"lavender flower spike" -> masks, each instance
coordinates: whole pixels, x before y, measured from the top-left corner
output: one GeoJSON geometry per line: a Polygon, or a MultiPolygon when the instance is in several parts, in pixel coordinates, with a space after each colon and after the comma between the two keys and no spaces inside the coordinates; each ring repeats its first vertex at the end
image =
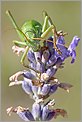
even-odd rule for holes
{"type": "Polygon", "coordinates": [[[80,38],[77,37],[79,36],[74,36],[72,41],[68,47],[64,44],[66,44],[64,36],[68,34],[67,33],[63,33],[63,31],[61,30],[57,32],[56,28],[51,19],[48,15],[46,11],[43,11],[44,16],[45,18],[43,26],[41,26],[36,20],[28,21],[23,25],[22,29],[19,29],[14,20],[10,12],[11,11],[6,11],[7,15],[9,16],[13,23],[20,37],[22,37],[23,42],[14,41],[15,46],[12,47],[13,52],[17,54],[19,56],[22,51],[23,54],[21,60],[22,65],[27,69],[23,71],[20,71],[16,73],[9,78],[10,82],[9,86],[18,85],[22,84],[21,85],[24,92],[32,98],[34,102],[32,106],[32,110],[30,112],[29,108],[24,108],[20,106],[16,107],[17,108],[10,107],[7,109],[7,113],[9,116],[13,113],[16,113],[22,120],[27,121],[49,121],[53,119],[53,118],[57,119],[55,118],[60,115],[63,117],[66,117],[67,115],[67,111],[63,109],[59,108],[56,109],[54,108],[55,102],[54,98],[53,100],[49,99],[47,103],[45,103],[45,100],[58,90],[58,88],[62,88],[64,90],[62,91],[67,91],[69,94],[69,90],[72,86],[72,85],[68,83],[60,82],[56,76],[56,72],[57,72],[59,68],[64,68],[64,62],[67,58],[72,57],[71,63],[75,63],[74,62],[76,58],[76,52],[75,50],[78,45],[80,38]],[[45,39],[50,30],[51,31],[52,31],[53,36],[51,35],[46,41],[45,39]],[[24,63],[26,56],[27,56],[28,65],[26,65],[26,62],[24,63]],[[48,27],[47,26],[49,25],[46,25],[47,23],[52,26],[48,27]],[[22,75],[22,80],[18,80],[21,78],[22,75]],[[28,71],[26,70],[29,69],[28,71]]]}

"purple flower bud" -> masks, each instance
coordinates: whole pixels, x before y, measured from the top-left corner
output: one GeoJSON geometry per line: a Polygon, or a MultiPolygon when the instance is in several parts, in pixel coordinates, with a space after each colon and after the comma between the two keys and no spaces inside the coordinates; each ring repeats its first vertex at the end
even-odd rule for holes
{"type": "Polygon", "coordinates": [[[25,121],[29,121],[29,120],[25,115],[26,111],[24,111],[16,113],[20,116],[19,117],[25,121]]]}
{"type": "Polygon", "coordinates": [[[48,121],[54,118],[55,114],[55,112],[56,111],[52,110],[48,113],[47,119],[46,117],[46,121],[48,121]]]}
{"type": "Polygon", "coordinates": [[[36,62],[36,61],[35,57],[34,52],[33,53],[30,49],[27,54],[28,60],[31,62],[36,62]]]}
{"type": "Polygon", "coordinates": [[[45,50],[42,55],[42,62],[45,64],[48,60],[50,55],[49,50],[45,50]]]}
{"type": "Polygon", "coordinates": [[[36,86],[32,85],[32,91],[35,96],[37,96],[38,92],[38,86],[36,86]]]}
{"type": "Polygon", "coordinates": [[[64,37],[63,36],[59,36],[57,40],[57,44],[60,43],[58,44],[63,44],[64,46],[65,42],[64,37]]]}
{"type": "Polygon", "coordinates": [[[53,77],[53,74],[54,76],[57,70],[57,67],[55,66],[52,67],[48,68],[46,72],[46,73],[49,77],[49,78],[53,77]]]}
{"type": "Polygon", "coordinates": [[[44,84],[41,91],[41,95],[47,95],[49,93],[50,89],[50,84],[44,84]]]}
{"type": "Polygon", "coordinates": [[[41,116],[42,121],[46,121],[49,113],[51,111],[47,108],[49,107],[47,105],[43,107],[42,112],[42,118],[41,116]]]}
{"type": "Polygon", "coordinates": [[[55,62],[55,64],[57,69],[62,65],[62,61],[60,57],[56,59],[58,60],[55,62]]]}
{"type": "Polygon", "coordinates": [[[24,81],[22,81],[22,87],[25,92],[30,95],[33,95],[32,88],[32,81],[28,79],[24,79],[24,81]]]}
{"type": "Polygon", "coordinates": [[[63,62],[68,56],[69,58],[69,53],[70,53],[68,49],[66,49],[68,48],[63,45],[57,44],[57,46],[60,50],[62,54],[60,54],[57,52],[55,52],[55,54],[57,58],[60,57],[63,62]]]}
{"type": "Polygon", "coordinates": [[[45,67],[43,63],[38,60],[36,63],[30,63],[30,67],[33,69],[38,71],[42,73],[45,71],[45,67]]]}
{"type": "Polygon", "coordinates": [[[35,121],[33,116],[31,112],[29,110],[25,110],[17,113],[24,121],[35,121]]]}
{"type": "Polygon", "coordinates": [[[52,54],[48,61],[46,63],[47,67],[54,65],[57,60],[56,55],[54,54],[52,54]]]}
{"type": "Polygon", "coordinates": [[[76,53],[74,49],[70,54],[72,58],[71,64],[72,62],[73,64],[76,58],[76,53]]]}
{"type": "Polygon", "coordinates": [[[53,84],[55,85],[51,85],[49,95],[53,94],[57,89],[59,85],[57,84],[53,84]]]}
{"type": "Polygon", "coordinates": [[[70,51],[70,55],[72,58],[71,64],[72,62],[73,64],[76,58],[76,54],[75,49],[78,44],[80,40],[81,39],[76,36],[75,35],[68,49],[70,51]]]}
{"type": "Polygon", "coordinates": [[[36,63],[31,62],[33,63],[30,62],[29,66],[35,70],[37,69],[37,67],[36,63]]]}
{"type": "Polygon", "coordinates": [[[32,107],[32,114],[35,120],[38,120],[41,116],[41,105],[40,104],[35,102],[32,107]]]}
{"type": "Polygon", "coordinates": [[[72,50],[76,50],[75,49],[78,44],[80,40],[81,39],[77,37],[79,36],[74,36],[72,41],[70,45],[69,46],[68,51],[69,49],[71,53],[72,50]]]}
{"type": "Polygon", "coordinates": [[[28,71],[27,71],[23,73],[23,76],[28,79],[36,79],[36,76],[30,72],[28,71]]]}
{"type": "Polygon", "coordinates": [[[36,67],[37,71],[38,71],[42,73],[45,71],[45,66],[43,62],[37,61],[37,65],[36,63],[37,69],[36,67]]]}

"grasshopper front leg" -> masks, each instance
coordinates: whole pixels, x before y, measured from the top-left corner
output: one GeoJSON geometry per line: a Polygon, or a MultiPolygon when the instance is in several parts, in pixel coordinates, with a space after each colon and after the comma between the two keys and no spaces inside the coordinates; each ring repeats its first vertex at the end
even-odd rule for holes
{"type": "Polygon", "coordinates": [[[24,61],[26,56],[29,49],[29,48],[25,42],[20,42],[16,40],[13,41],[13,42],[16,46],[12,48],[13,50],[13,52],[15,52],[19,55],[20,52],[23,52],[23,54],[20,62],[24,65],[24,61]],[[22,48],[23,47],[25,48],[22,48]]]}
{"type": "Polygon", "coordinates": [[[26,42],[22,42],[15,40],[13,40],[13,42],[16,46],[20,47],[24,47],[27,46],[26,42]]]}
{"type": "Polygon", "coordinates": [[[20,62],[24,65],[24,61],[26,56],[29,49],[28,45],[25,49],[25,50],[22,57],[20,62]]]}

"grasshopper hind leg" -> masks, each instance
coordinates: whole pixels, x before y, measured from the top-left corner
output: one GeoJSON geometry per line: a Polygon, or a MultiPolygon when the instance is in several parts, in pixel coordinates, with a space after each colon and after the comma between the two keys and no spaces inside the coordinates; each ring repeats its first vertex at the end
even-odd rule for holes
{"type": "Polygon", "coordinates": [[[60,49],[58,49],[56,42],[57,42],[57,38],[58,34],[57,33],[56,28],[51,19],[48,15],[46,11],[43,11],[44,18],[44,22],[42,30],[43,34],[41,36],[42,38],[46,38],[45,37],[48,33],[52,31],[54,39],[53,37],[53,41],[52,41],[55,49],[60,55],[61,53],[60,49]],[[48,26],[46,24],[50,25],[49,26],[49,28],[45,28],[48,26]]]}

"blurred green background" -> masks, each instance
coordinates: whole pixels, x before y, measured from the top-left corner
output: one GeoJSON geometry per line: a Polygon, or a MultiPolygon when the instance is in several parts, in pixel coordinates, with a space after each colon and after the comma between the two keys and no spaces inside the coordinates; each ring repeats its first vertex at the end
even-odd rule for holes
{"type": "MultiPolygon", "coordinates": [[[[6,113],[6,109],[11,106],[17,107],[16,106],[20,105],[24,107],[28,107],[31,109],[32,103],[33,105],[33,100],[29,98],[30,97],[26,94],[25,94],[21,87],[22,86],[16,86],[10,87],[8,86],[9,82],[9,77],[17,71],[25,69],[20,63],[20,57],[17,57],[12,51],[12,44],[13,46],[12,40],[16,39],[19,40],[18,36],[10,21],[8,17],[5,13],[6,10],[10,10],[12,13],[19,27],[21,27],[24,22],[29,19],[34,19],[40,22],[41,23],[43,23],[42,10],[46,10],[52,19],[56,26],[57,30],[61,30],[61,28],[64,32],[68,32],[68,36],[65,36],[66,44],[68,47],[70,43],[73,37],[73,36],[78,35],[79,37],[81,36],[80,29],[80,8],[81,10],[80,2],[74,2],[68,1],[70,2],[64,1],[60,2],[52,1],[40,1],[36,2],[34,1],[26,2],[22,1],[16,2],[3,1],[1,4],[1,33],[2,37],[1,44],[2,51],[1,62],[2,60],[1,67],[1,116],[1,120],[4,121],[18,121],[22,122],[22,120],[15,114],[9,117],[6,113]]],[[[60,81],[69,83],[73,85],[74,87],[70,89],[70,93],[68,93],[61,89],[58,89],[56,93],[51,96],[51,98],[54,98],[56,103],[55,108],[63,108],[67,110],[68,114],[68,118],[62,118],[60,115],[55,121],[61,120],[62,121],[79,121],[81,117],[80,110],[81,104],[80,106],[81,96],[80,98],[81,92],[81,82],[80,75],[81,77],[80,70],[80,65],[81,67],[80,60],[80,43],[76,50],[77,54],[77,56],[76,60],[74,64],[70,64],[71,60],[71,58],[70,58],[65,61],[65,65],[64,69],[59,69],[56,75],[56,76],[60,81]]],[[[54,119],[51,121],[54,122],[54,119]]]]}

